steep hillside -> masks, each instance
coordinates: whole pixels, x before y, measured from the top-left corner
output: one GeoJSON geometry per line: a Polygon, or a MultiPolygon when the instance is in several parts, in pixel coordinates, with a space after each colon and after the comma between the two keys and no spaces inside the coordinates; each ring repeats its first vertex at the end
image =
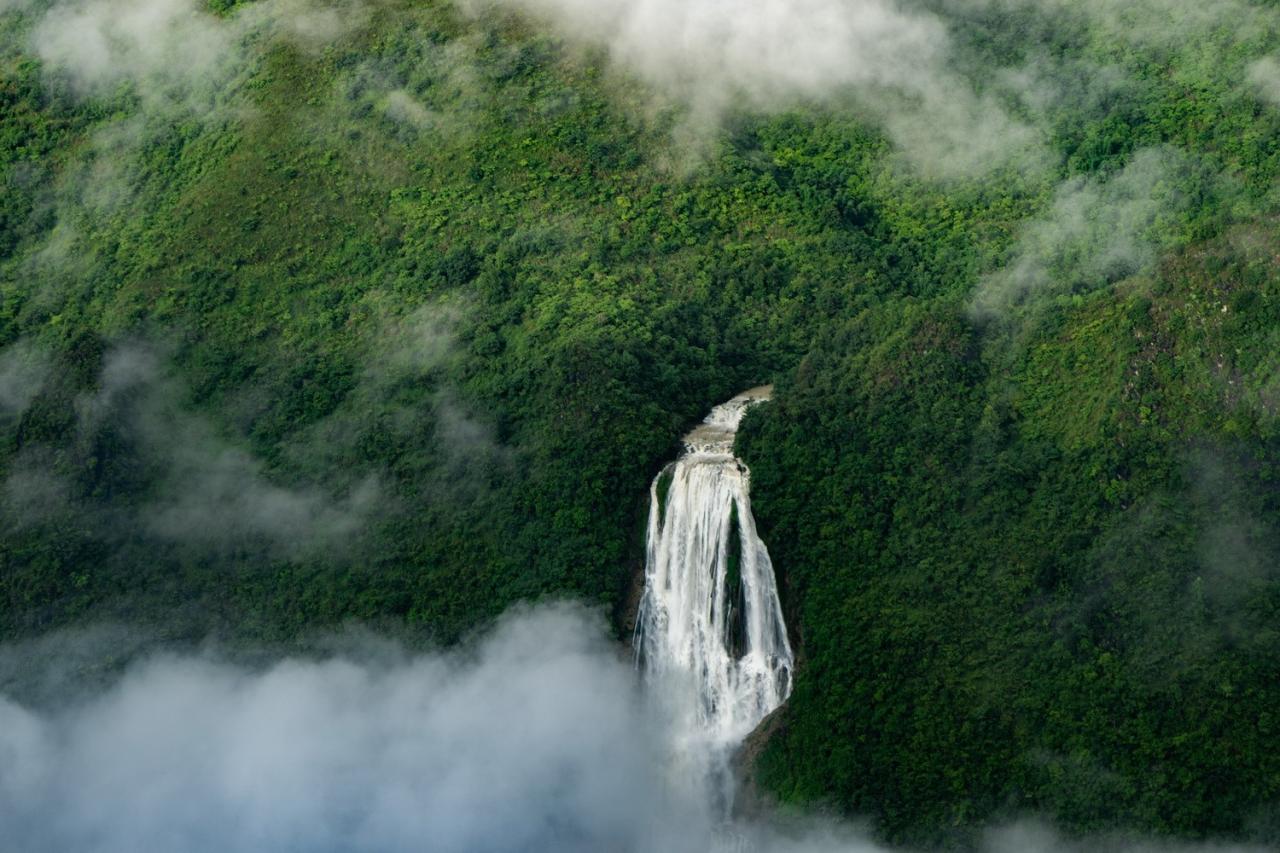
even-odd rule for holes
{"type": "Polygon", "coordinates": [[[0,641],[23,641],[62,628],[117,622],[154,641],[256,648],[295,645],[353,619],[426,643],[456,641],[521,600],[572,597],[624,611],[649,482],[692,420],[747,386],[776,382],[777,401],[750,413],[739,439],[800,652],[796,687],[756,770],[779,800],[870,817],[892,841],[966,843],[985,822],[1036,811],[1074,830],[1129,827],[1187,836],[1279,837],[1280,760],[1269,746],[1280,701],[1278,425],[1280,12],[1269,2],[812,2],[712,29],[657,0],[607,1],[587,17],[569,0],[496,3],[128,0],[8,0],[0,19],[0,641]]]}

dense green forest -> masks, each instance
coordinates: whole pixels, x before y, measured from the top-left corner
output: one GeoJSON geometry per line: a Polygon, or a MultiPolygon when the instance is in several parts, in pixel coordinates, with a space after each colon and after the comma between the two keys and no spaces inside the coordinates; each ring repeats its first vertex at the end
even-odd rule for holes
{"type": "Polygon", "coordinates": [[[356,3],[136,1],[112,21],[105,1],[8,0],[0,13],[0,641],[17,642],[70,626],[117,623],[153,641],[287,647],[353,619],[426,643],[453,643],[521,600],[577,596],[627,622],[650,483],[686,429],[713,405],[756,383],[776,383],[776,401],[751,411],[738,438],[800,656],[794,696],[775,718],[755,772],[779,803],[870,817],[892,842],[965,844],[988,821],[1035,812],[1074,832],[1121,828],[1187,837],[1246,837],[1280,844],[1280,417],[1280,61],[1280,9],[1265,0],[1086,2],[915,0],[898,13],[946,30],[946,52],[914,69],[856,73],[832,86],[733,88],[714,110],[668,79],[610,44],[563,27],[546,2],[455,6],[439,0],[356,3]]]}

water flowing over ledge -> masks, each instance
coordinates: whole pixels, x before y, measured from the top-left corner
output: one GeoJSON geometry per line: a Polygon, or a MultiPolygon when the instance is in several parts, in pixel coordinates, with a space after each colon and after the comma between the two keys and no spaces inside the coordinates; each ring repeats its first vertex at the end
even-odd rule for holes
{"type": "Polygon", "coordinates": [[[757,534],[749,500],[749,470],[732,452],[736,431],[748,407],[770,399],[771,385],[748,390],[712,410],[706,420],[683,438],[684,450],[651,484],[644,589],[638,620],[636,649],[647,683],[665,693],[679,720],[677,763],[720,786],[720,797],[726,805],[733,798],[724,766],[729,753],[789,695],[794,665],[768,550],[757,534]]]}

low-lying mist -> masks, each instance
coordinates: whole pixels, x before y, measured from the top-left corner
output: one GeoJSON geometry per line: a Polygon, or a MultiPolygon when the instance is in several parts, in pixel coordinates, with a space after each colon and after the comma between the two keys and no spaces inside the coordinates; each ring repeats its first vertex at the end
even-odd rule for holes
{"type": "Polygon", "coordinates": [[[9,851],[425,850],[457,851],[498,850],[705,849],[707,827],[698,811],[664,799],[655,722],[645,716],[630,669],[617,660],[594,620],[572,607],[557,607],[511,616],[468,652],[414,657],[368,648],[323,660],[285,660],[255,672],[202,657],[157,656],[133,666],[117,684],[84,702],[34,711],[0,699],[0,818],[9,851]]]}
{"type": "MultiPolygon", "coordinates": [[[[287,659],[259,669],[233,665],[209,655],[158,655],[139,660],[105,689],[51,701],[48,689],[26,706],[0,694],[0,825],[8,851],[418,851],[708,851],[872,851],[884,849],[848,827],[804,821],[772,825],[725,825],[716,821],[709,805],[683,794],[664,769],[671,745],[660,704],[643,695],[630,662],[593,613],[563,603],[509,614],[485,637],[458,651],[414,656],[381,641],[347,642],[340,653],[317,659],[287,659]]],[[[1147,844],[1064,842],[1038,824],[1020,824],[990,832],[984,845],[991,853],[1099,849],[1156,850],[1147,844]]],[[[13,692],[17,668],[58,667],[34,658],[49,645],[37,643],[0,652],[0,689],[13,692]]],[[[111,645],[119,633],[85,633],[85,643],[111,645]]]]}

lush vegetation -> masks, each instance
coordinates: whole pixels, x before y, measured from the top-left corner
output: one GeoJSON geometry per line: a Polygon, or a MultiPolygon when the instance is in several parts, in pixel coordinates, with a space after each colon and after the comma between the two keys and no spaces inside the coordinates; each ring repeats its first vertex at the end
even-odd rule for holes
{"type": "Polygon", "coordinates": [[[1096,97],[1059,98],[1027,120],[1041,131],[1048,164],[938,180],[906,169],[880,127],[846,104],[731,116],[706,155],[690,155],[671,142],[681,109],[654,106],[645,88],[519,17],[466,18],[444,3],[385,3],[323,46],[252,39],[233,74],[174,95],[141,80],[87,89],[30,50],[39,4],[0,13],[0,508],[0,640],[93,622],[122,621],[162,639],[288,645],[352,618],[428,641],[453,641],[521,599],[578,595],[625,615],[650,481],[692,419],[751,383],[776,381],[777,402],[752,411],[740,437],[762,529],[783,579],[802,669],[757,771],[781,800],[873,816],[893,840],[962,842],[988,819],[1037,811],[1075,830],[1119,827],[1277,839],[1280,759],[1271,747],[1280,699],[1280,528],[1276,176],[1280,170],[1280,113],[1242,83],[1252,60],[1277,46],[1266,28],[1245,39],[1228,21],[1183,40],[1134,41],[1069,10],[937,6],[956,30],[958,67],[977,77],[1039,57],[1058,80],[1097,67],[1125,82],[1096,97]],[[1012,269],[1037,285],[1020,298],[1012,269]]]}
{"type": "Polygon", "coordinates": [[[1241,283],[1273,259],[1227,262],[1220,248],[1161,269],[1162,285],[1140,281],[1046,319],[1035,343],[995,373],[983,370],[974,332],[947,304],[904,306],[896,316],[869,313],[850,322],[804,360],[773,411],[754,416],[741,439],[753,467],[756,504],[779,565],[786,566],[791,619],[801,633],[804,673],[761,765],[767,782],[786,798],[832,800],[878,813],[893,834],[924,841],[970,825],[977,816],[1043,811],[1080,830],[1137,822],[1176,834],[1274,832],[1279,766],[1268,744],[1276,687],[1265,662],[1275,655],[1278,594],[1276,575],[1277,456],[1272,427],[1259,425],[1246,367],[1270,348],[1270,337],[1240,305],[1241,283]],[[1243,351],[1218,363],[1226,339],[1243,351]]]}

